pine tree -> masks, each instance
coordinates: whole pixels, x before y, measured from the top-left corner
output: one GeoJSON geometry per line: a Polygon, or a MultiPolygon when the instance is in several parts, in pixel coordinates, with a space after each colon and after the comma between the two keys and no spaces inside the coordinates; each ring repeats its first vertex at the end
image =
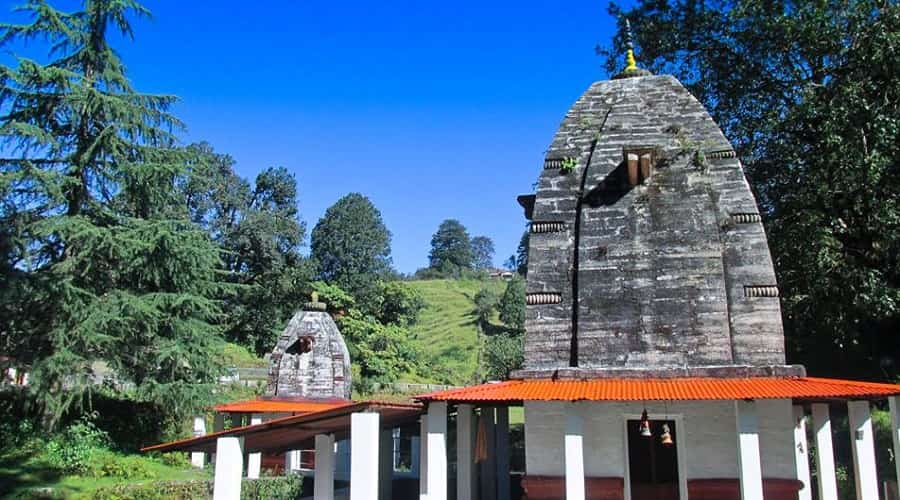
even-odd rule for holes
{"type": "Polygon", "coordinates": [[[177,146],[175,134],[182,125],[169,111],[175,97],[138,93],[126,77],[124,64],[109,43],[110,30],[132,38],[130,18],[150,15],[146,8],[131,0],[85,0],[82,11],[65,13],[40,0],[32,0],[20,9],[32,15],[30,24],[0,26],[0,43],[5,45],[41,41],[50,45],[49,63],[18,57],[14,66],[0,66],[0,136],[7,158],[0,159],[0,186],[4,276],[10,276],[3,300],[17,300],[16,308],[4,303],[0,334],[18,363],[31,368],[31,394],[50,428],[68,411],[79,407],[91,393],[98,361],[106,364],[114,376],[138,398],[163,405],[173,413],[190,411],[203,404],[204,383],[212,382],[220,369],[209,353],[218,352],[221,335],[215,325],[220,313],[217,298],[224,292],[216,270],[220,259],[215,245],[189,220],[186,205],[177,199],[175,187],[190,162],[190,152],[177,146]]]}

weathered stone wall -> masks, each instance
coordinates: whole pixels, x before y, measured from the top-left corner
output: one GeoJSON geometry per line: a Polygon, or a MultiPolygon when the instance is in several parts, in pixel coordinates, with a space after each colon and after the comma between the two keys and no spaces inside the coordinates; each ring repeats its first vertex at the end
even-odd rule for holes
{"type": "Polygon", "coordinates": [[[349,353],[337,326],[328,313],[316,311],[304,311],[296,313],[283,332],[270,358],[269,378],[267,392],[268,396],[285,397],[299,397],[315,399],[350,399],[351,381],[349,353]]]}
{"type": "Polygon", "coordinates": [[[775,365],[784,363],[783,335],[774,272],[758,208],[730,144],[702,106],[677,80],[666,75],[599,82],[591,86],[567,114],[549,149],[536,193],[530,242],[527,292],[530,298],[526,316],[526,370],[545,370],[571,366],[586,368],[639,368],[723,365],[775,365]],[[643,184],[632,187],[628,181],[623,151],[637,146],[655,151],[656,160],[653,174],[643,184]]]}

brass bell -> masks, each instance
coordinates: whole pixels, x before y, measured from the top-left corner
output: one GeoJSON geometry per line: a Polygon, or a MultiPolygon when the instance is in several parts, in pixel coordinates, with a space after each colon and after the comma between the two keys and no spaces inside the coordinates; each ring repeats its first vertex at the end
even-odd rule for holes
{"type": "Polygon", "coordinates": [[[661,440],[661,444],[668,446],[673,445],[674,443],[671,436],[669,427],[667,424],[663,424],[662,429],[661,440]]]}
{"type": "Polygon", "coordinates": [[[643,437],[653,437],[650,429],[650,424],[647,412],[645,408],[641,416],[640,425],[640,435],[643,437]]]}

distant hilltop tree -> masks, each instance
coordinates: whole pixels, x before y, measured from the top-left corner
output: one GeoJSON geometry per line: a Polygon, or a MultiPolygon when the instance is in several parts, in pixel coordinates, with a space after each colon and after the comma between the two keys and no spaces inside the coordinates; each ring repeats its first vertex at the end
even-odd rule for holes
{"type": "Polygon", "coordinates": [[[319,279],[335,284],[352,295],[361,309],[369,311],[366,305],[378,297],[380,280],[389,275],[391,270],[390,247],[391,235],[384,223],[380,212],[368,198],[358,193],[350,193],[329,207],[313,229],[311,237],[311,255],[319,267],[319,279]]]}
{"type": "Polygon", "coordinates": [[[472,243],[465,227],[457,219],[449,219],[443,221],[431,239],[431,250],[429,256],[429,267],[449,275],[456,275],[463,270],[472,269],[473,263],[472,243]]]}
{"type": "Polygon", "coordinates": [[[479,236],[472,238],[471,242],[473,261],[473,268],[477,270],[486,270],[493,267],[493,260],[495,249],[493,241],[488,236],[479,236]]]}

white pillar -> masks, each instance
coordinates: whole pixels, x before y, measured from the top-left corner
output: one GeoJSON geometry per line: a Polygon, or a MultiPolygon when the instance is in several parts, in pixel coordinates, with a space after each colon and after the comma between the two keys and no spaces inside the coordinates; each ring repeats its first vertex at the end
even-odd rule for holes
{"type": "Polygon", "coordinates": [[[447,460],[446,445],[447,423],[447,402],[433,402],[428,405],[428,426],[427,443],[428,465],[427,477],[428,487],[428,500],[447,500],[447,460]]]}
{"type": "Polygon", "coordinates": [[[585,500],[584,460],[583,445],[583,419],[579,413],[577,404],[573,403],[567,409],[564,449],[565,463],[565,478],[566,500],[585,500]]]}
{"type": "Polygon", "coordinates": [[[820,500],[838,500],[836,477],[829,408],[827,404],[818,403],[812,405],[813,420],[816,442],[816,462],[820,500]]]}
{"type": "Polygon", "coordinates": [[[496,482],[497,484],[496,495],[497,500],[510,500],[510,494],[509,453],[509,407],[497,407],[496,412],[495,437],[496,461],[496,482]]]}
{"type": "Polygon", "coordinates": [[[298,470],[300,467],[300,450],[292,450],[285,453],[285,472],[288,473],[292,471],[298,470]]]}
{"type": "MultiPolygon", "coordinates": [[[[204,436],[206,433],[206,424],[205,417],[201,416],[198,416],[193,418],[193,436],[196,437],[204,436]]],[[[191,462],[194,467],[203,468],[205,464],[205,454],[201,452],[191,452],[191,462]]]]}
{"type": "Polygon", "coordinates": [[[879,493],[877,471],[875,463],[873,427],[871,423],[869,401],[849,401],[848,406],[848,412],[852,446],[855,477],[855,483],[858,500],[879,500],[879,493]]]}
{"type": "Polygon", "coordinates": [[[334,436],[329,434],[320,434],[315,436],[315,463],[314,486],[314,500],[334,500],[335,449],[334,436]]]}
{"type": "Polygon", "coordinates": [[[374,413],[352,413],[351,418],[351,465],[350,500],[377,500],[379,490],[379,454],[380,414],[374,413]]]}
{"type": "Polygon", "coordinates": [[[420,500],[427,500],[428,496],[428,467],[427,438],[428,434],[427,429],[427,415],[422,415],[420,422],[419,455],[419,488],[420,492],[419,497],[420,500]]]}
{"type": "Polygon", "coordinates": [[[763,500],[763,491],[758,426],[758,421],[755,402],[751,400],[737,400],[735,404],[738,439],[738,465],[742,500],[763,500]]]}
{"type": "Polygon", "coordinates": [[[473,500],[474,486],[473,476],[474,460],[473,450],[474,438],[473,406],[466,404],[460,404],[457,408],[456,430],[457,446],[457,500],[473,500]]]}
{"type": "MultiPolygon", "coordinates": [[[[248,456],[247,473],[247,479],[257,479],[260,477],[261,461],[261,453],[253,453],[248,456]]],[[[262,423],[262,417],[258,414],[252,414],[251,416],[250,425],[256,425],[262,423]]]]}
{"type": "Polygon", "coordinates": [[[243,471],[243,438],[235,437],[221,437],[217,439],[213,500],[240,500],[241,483],[243,471]]]}
{"type": "Polygon", "coordinates": [[[794,426],[794,444],[797,478],[804,484],[798,494],[798,500],[812,500],[811,478],[810,473],[805,412],[803,406],[793,406],[794,426]]]}
{"type": "Polygon", "coordinates": [[[891,417],[891,428],[894,458],[895,468],[895,479],[897,483],[900,488],[900,396],[893,396],[888,398],[891,417]]]}
{"type": "Polygon", "coordinates": [[[380,500],[391,500],[392,496],[393,468],[393,454],[394,448],[393,429],[390,428],[382,430],[380,434],[379,483],[380,486],[379,495],[380,500]]]}

